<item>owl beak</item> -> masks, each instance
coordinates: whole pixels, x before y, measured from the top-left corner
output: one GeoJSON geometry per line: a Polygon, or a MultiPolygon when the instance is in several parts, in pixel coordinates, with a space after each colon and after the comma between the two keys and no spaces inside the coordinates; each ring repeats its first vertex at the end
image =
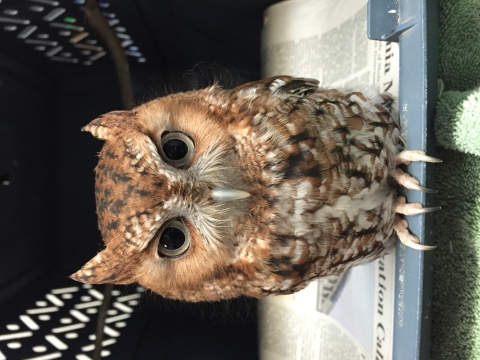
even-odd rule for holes
{"type": "Polygon", "coordinates": [[[214,188],[211,193],[212,198],[216,202],[226,202],[235,200],[239,200],[247,198],[250,196],[250,193],[240,190],[231,189],[225,188],[214,188]]]}

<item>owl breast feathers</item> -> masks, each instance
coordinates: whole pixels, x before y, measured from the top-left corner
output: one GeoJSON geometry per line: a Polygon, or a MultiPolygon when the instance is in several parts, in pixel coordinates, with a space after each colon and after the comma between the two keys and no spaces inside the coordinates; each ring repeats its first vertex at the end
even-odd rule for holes
{"type": "Polygon", "coordinates": [[[287,294],[303,289],[312,278],[343,272],[356,265],[374,260],[394,247],[396,232],[404,243],[426,250],[407,230],[406,222],[396,213],[411,214],[412,206],[417,213],[431,211],[416,204],[406,204],[405,199],[397,196],[398,179],[405,186],[422,190],[417,181],[401,171],[396,165],[410,161],[436,161],[419,152],[400,152],[403,142],[392,97],[372,90],[350,91],[318,88],[317,80],[278,76],[227,90],[215,85],[202,90],[175,94],[154,100],[129,111],[117,111],[101,116],[82,129],[105,141],[96,170],[95,192],[99,225],[106,247],[71,277],[85,283],[138,283],[165,297],[190,301],[219,300],[243,295],[262,298],[270,294],[287,294]]]}

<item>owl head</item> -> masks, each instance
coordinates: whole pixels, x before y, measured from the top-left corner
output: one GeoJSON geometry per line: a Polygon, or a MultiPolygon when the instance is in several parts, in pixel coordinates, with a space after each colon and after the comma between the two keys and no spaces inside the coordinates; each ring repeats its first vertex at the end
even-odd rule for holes
{"type": "MultiPolygon", "coordinates": [[[[220,300],[243,295],[257,297],[295,292],[304,287],[316,269],[308,262],[311,245],[298,234],[315,232],[311,226],[295,219],[295,198],[306,196],[312,188],[320,186],[319,165],[309,147],[314,143],[313,135],[306,131],[304,111],[319,113],[304,97],[317,89],[319,81],[282,76],[245,84],[229,91],[214,86],[201,90],[175,94],[153,100],[130,111],[115,111],[102,116],[82,129],[105,141],[97,164],[95,190],[99,227],[106,247],[71,277],[79,282],[126,284],[136,282],[165,297],[190,301],[220,300]]],[[[310,196],[307,201],[324,201],[310,196]]]]}
{"type": "Polygon", "coordinates": [[[92,284],[105,283],[126,284],[136,282],[165,297],[195,301],[229,298],[246,293],[239,284],[243,284],[248,270],[238,264],[245,250],[245,234],[251,228],[250,194],[256,191],[241,169],[238,138],[243,130],[241,125],[229,126],[229,121],[239,113],[233,99],[238,92],[226,91],[214,86],[204,90],[177,94],[154,100],[132,110],[111,112],[96,119],[82,129],[105,141],[96,170],[95,192],[99,227],[106,247],[71,277],[75,280],[92,284]]]}

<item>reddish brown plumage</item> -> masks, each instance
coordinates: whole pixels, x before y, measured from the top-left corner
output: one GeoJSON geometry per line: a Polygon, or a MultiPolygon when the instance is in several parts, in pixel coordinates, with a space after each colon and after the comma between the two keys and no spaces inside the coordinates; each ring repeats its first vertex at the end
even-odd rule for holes
{"type": "Polygon", "coordinates": [[[257,297],[295,292],[304,287],[311,278],[342,272],[355,265],[372,260],[394,246],[396,183],[389,174],[395,167],[394,158],[402,145],[393,98],[370,89],[353,91],[317,88],[318,81],[281,76],[243,85],[233,90],[223,90],[217,86],[198,91],[175,94],[154,100],[127,112],[113,112],[91,122],[83,129],[106,141],[96,171],[96,195],[99,224],[107,248],[71,277],[82,282],[99,283],[107,282],[122,283],[137,282],[163,296],[191,301],[224,299],[244,295],[257,297]],[[162,149],[161,137],[176,130],[191,137],[195,145],[194,153],[187,165],[178,169],[169,164],[162,149]],[[178,258],[168,258],[158,253],[160,236],[173,218],[187,226],[191,241],[189,249],[178,258]],[[212,190],[217,187],[248,191],[250,198],[225,202],[212,201],[212,190]]]}

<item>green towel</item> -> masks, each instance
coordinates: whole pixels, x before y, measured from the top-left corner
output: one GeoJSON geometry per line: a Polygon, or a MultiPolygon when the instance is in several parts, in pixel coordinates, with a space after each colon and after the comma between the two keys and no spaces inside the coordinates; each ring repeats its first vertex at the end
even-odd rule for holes
{"type": "Polygon", "coordinates": [[[480,88],[473,91],[447,91],[440,95],[439,103],[437,105],[437,119],[435,128],[437,144],[448,148],[475,155],[480,156],[480,121],[478,120],[480,116],[480,88]]]}
{"type": "Polygon", "coordinates": [[[433,286],[431,351],[432,359],[444,359],[461,360],[480,359],[480,175],[480,157],[463,153],[440,147],[435,155],[445,161],[436,168],[436,177],[438,193],[435,200],[443,209],[436,214],[434,234],[437,247],[434,251],[433,273],[434,281],[433,286]]]}
{"type": "Polygon", "coordinates": [[[435,129],[438,146],[436,156],[445,161],[435,167],[438,193],[436,199],[443,209],[436,214],[434,234],[437,247],[434,253],[433,273],[434,279],[433,285],[431,355],[431,359],[480,359],[480,15],[480,0],[440,0],[440,34],[439,77],[445,86],[445,90],[439,96],[435,129]]]}
{"type": "Polygon", "coordinates": [[[439,50],[440,54],[439,63],[439,68],[440,76],[447,90],[453,90],[464,91],[473,89],[480,85],[480,58],[479,54],[480,24],[479,16],[480,12],[480,2],[477,0],[440,0],[440,39],[439,50]]]}

